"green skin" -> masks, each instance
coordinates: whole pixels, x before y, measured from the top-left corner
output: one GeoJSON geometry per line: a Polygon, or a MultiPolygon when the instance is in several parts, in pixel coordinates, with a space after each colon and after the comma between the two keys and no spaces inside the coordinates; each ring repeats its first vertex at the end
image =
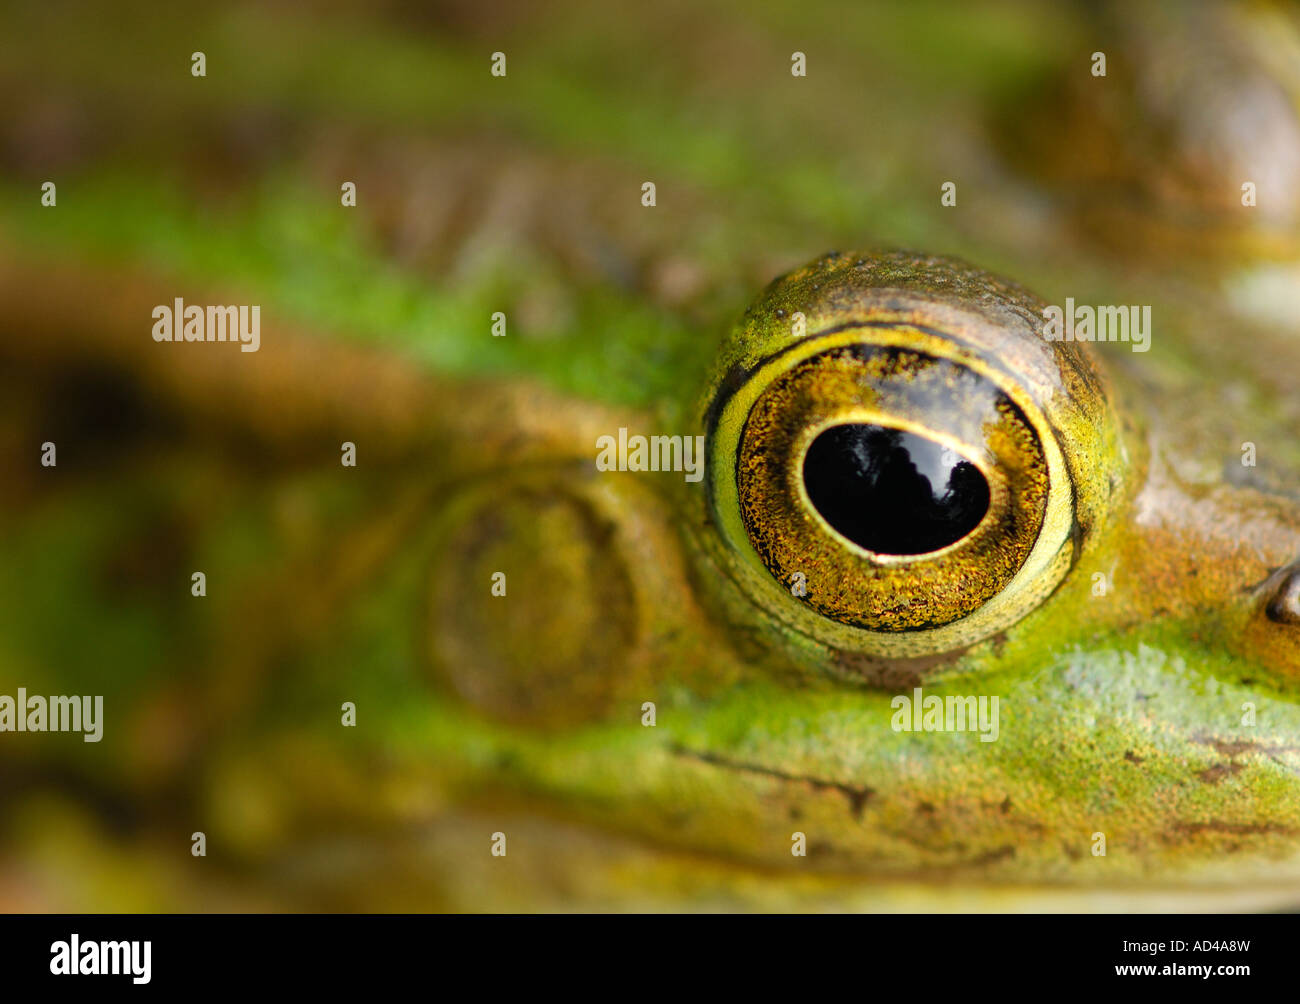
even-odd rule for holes
{"type": "Polygon", "coordinates": [[[0,90],[13,104],[0,178],[0,400],[6,432],[0,576],[0,693],[105,695],[104,741],[5,734],[0,759],[0,906],[9,909],[937,909],[1259,907],[1300,904],[1300,630],[1278,598],[1300,549],[1299,339],[1238,309],[1224,291],[1257,266],[1247,223],[1232,261],[1103,253],[1076,232],[1077,203],[998,165],[983,129],[1089,37],[1065,14],[870,13],[758,10],[737,43],[745,56],[716,65],[706,43],[738,16],[728,9],[628,25],[601,8],[553,11],[544,25],[463,23],[449,30],[212,7],[183,32],[137,15],[86,11],[84,33],[66,36],[39,4],[13,14],[26,45],[0,62],[0,90]],[[701,433],[720,336],[764,283],[830,247],[868,242],[950,252],[1012,277],[1050,303],[1152,304],[1152,351],[1103,345],[1122,492],[1059,589],[1008,630],[953,654],[875,665],[870,684],[747,599],[727,574],[701,484],[675,474],[593,473],[599,435],[701,433]],[[150,308],[178,296],[190,303],[261,303],[261,351],[152,343],[150,308]],[[891,730],[891,698],[917,685],[931,695],[998,695],[1000,737],[891,730]],[[794,35],[817,71],[789,77],[794,35]],[[652,54],[678,46],[682,69],[667,76],[652,54]],[[94,42],[98,17],[120,28],[112,50],[94,42]],[[189,77],[187,53],[203,47],[209,77],[189,77]],[[57,208],[38,206],[39,182],[58,181],[57,208]],[[34,463],[44,440],[58,442],[57,469],[34,463]],[[957,179],[959,207],[940,207],[939,184],[957,179]],[[510,54],[506,79],[487,75],[494,50],[510,54]],[[341,181],[357,182],[357,208],[339,206],[341,181]],[[658,206],[639,204],[643,180],[656,181],[658,206]],[[357,467],[338,464],[343,441],[357,444],[357,467]],[[495,310],[510,318],[506,338],[489,334],[495,310]],[[206,833],[207,857],[189,855],[192,832],[206,833]],[[343,701],[356,703],[356,728],[339,725],[343,701]],[[207,574],[207,596],[189,595],[194,570],[207,574]],[[493,572],[507,573],[507,596],[491,595],[493,572]]]}

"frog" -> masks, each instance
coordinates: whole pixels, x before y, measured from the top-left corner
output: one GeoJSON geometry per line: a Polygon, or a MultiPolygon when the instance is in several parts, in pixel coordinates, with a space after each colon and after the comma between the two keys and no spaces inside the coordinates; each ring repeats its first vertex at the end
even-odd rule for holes
{"type": "MultiPolygon", "coordinates": [[[[99,741],[55,733],[3,734],[0,901],[10,911],[1078,910],[1295,908],[1300,877],[1300,532],[1295,313],[1255,279],[1295,263],[1294,231],[1221,199],[1207,231],[1141,185],[1102,241],[1059,159],[1006,155],[1089,140],[1006,123],[1064,72],[1088,89],[1097,29],[1084,9],[1015,4],[975,11],[925,3],[902,9],[696,5],[640,15],[574,2],[543,11],[337,4],[328,12],[200,3],[180,22],[157,23],[146,4],[77,13],[19,4],[4,17],[28,45],[6,52],[0,259],[6,472],[0,588],[0,693],[103,696],[99,741]],[[175,302],[259,307],[258,348],[152,339],[153,308],[175,302]],[[1150,306],[1149,346],[1045,338],[1045,310],[1066,303],[1150,306]],[[621,435],[704,437],[704,472],[601,469],[599,444],[621,435]],[[962,490],[903,504],[909,463],[962,490]],[[889,471],[882,490],[862,495],[865,469],[889,471]]],[[[1220,183],[1170,168],[1181,193],[1220,183]]]]}

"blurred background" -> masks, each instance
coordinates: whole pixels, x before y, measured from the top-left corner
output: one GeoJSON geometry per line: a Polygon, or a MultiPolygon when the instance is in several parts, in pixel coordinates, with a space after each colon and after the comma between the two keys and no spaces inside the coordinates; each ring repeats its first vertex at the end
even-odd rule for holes
{"type": "MultiPolygon", "coordinates": [[[[1300,250],[1300,33],[1293,5],[979,3],[666,2],[634,8],[604,3],[348,2],[78,4],[11,0],[0,8],[0,660],[0,694],[104,694],[105,738],[0,734],[0,908],[7,910],[464,910],[611,906],[634,872],[705,905],[765,904],[760,890],[736,897],[725,863],[668,864],[635,836],[581,825],[487,739],[453,669],[430,669],[430,599],[482,556],[439,551],[431,522],[498,447],[508,455],[521,394],[640,414],[684,428],[722,330],[772,277],[831,248],[902,246],[966,257],[1042,292],[1098,303],[1156,303],[1188,336],[1151,392],[1187,400],[1189,438],[1215,391],[1203,374],[1261,385],[1279,423],[1295,422],[1294,372],[1241,359],[1224,329],[1268,352],[1295,337],[1300,250]],[[186,302],[261,304],[263,350],[157,345],[147,338],[149,305],[186,302]],[[509,882],[488,874],[492,859],[461,853],[496,828],[524,835],[509,882]],[[1243,218],[1238,179],[1244,162],[1274,197],[1243,218]],[[362,442],[357,478],[339,478],[338,442],[362,442]],[[510,317],[508,338],[484,338],[494,310],[510,317]],[[358,704],[359,728],[339,727],[342,700],[358,704]],[[1108,54],[1106,88],[1091,74],[1093,52],[1108,54]],[[57,443],[57,468],[37,463],[43,441],[57,443]],[[206,571],[208,596],[190,596],[193,570],[206,571]],[[339,205],[344,181],[356,183],[356,208],[339,205]],[[207,835],[206,859],[189,853],[196,831],[207,835]],[[941,206],[941,185],[956,183],[956,206],[941,206]],[[56,206],[41,205],[43,182],[57,184],[56,206]],[[656,184],[655,209],[641,205],[643,182],[656,184]],[[491,75],[493,52],[505,53],[506,76],[491,75]],[[805,54],[807,76],[791,75],[793,53],[805,54]],[[204,53],[206,76],[191,75],[192,53],[204,53]]],[[[537,651],[574,646],[599,671],[623,641],[593,620],[576,641],[523,614],[537,651]]],[[[565,744],[563,715],[540,726],[539,750],[565,744]]],[[[617,780],[584,801],[617,816],[617,780]]],[[[548,712],[542,700],[513,716],[534,731],[548,712]]]]}

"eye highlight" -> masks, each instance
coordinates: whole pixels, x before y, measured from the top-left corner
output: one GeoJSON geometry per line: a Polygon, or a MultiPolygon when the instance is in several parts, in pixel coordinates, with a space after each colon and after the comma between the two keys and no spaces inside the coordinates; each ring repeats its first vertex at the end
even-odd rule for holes
{"type": "Polygon", "coordinates": [[[1039,335],[1040,306],[1025,293],[958,261],[895,254],[870,257],[829,256],[774,283],[734,330],[723,351],[708,412],[710,506],[726,550],[723,563],[743,591],[767,613],[811,639],[841,650],[888,656],[922,655],[960,647],[996,632],[1028,613],[1059,584],[1112,499],[1118,440],[1095,368],[1074,343],[1047,342],[1039,335]],[[798,337],[785,319],[799,312],[807,321],[798,337]]]}
{"type": "Polygon", "coordinates": [[[989,510],[989,483],[974,465],[936,442],[910,432],[876,425],[849,424],[834,426],[820,433],[805,452],[802,471],[805,491],[820,515],[839,533],[867,551],[903,555],[920,554],[940,549],[971,533],[989,510]]]}

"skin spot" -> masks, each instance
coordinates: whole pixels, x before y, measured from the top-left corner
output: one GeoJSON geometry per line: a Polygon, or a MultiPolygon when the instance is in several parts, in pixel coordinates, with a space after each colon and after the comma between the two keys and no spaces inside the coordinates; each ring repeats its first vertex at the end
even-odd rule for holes
{"type": "Polygon", "coordinates": [[[1015,857],[1016,851],[1015,847],[1010,845],[1006,845],[990,851],[977,857],[971,862],[973,865],[980,866],[989,864],[1015,857]]]}
{"type": "Polygon", "coordinates": [[[1196,772],[1197,778],[1207,784],[1217,784],[1226,777],[1234,776],[1242,770],[1244,765],[1236,763],[1221,764],[1196,772]]]}
{"type": "Polygon", "coordinates": [[[1195,736],[1192,741],[1213,747],[1216,752],[1230,757],[1234,757],[1247,753],[1254,753],[1271,757],[1283,753],[1291,753],[1300,751],[1300,747],[1294,746],[1267,746],[1251,740],[1243,740],[1227,741],[1205,736],[1195,736]]]}
{"type": "Polygon", "coordinates": [[[860,819],[867,803],[875,794],[874,790],[865,786],[856,786],[815,777],[792,774],[759,765],[736,761],[711,753],[674,746],[673,752],[679,756],[726,769],[750,773],[788,782],[804,783],[817,790],[832,790],[840,792],[848,800],[850,811],[855,819],[860,819]]]}
{"type": "Polygon", "coordinates": [[[1203,822],[1177,822],[1167,836],[1176,838],[1175,834],[1191,837],[1206,833],[1233,835],[1261,835],[1276,834],[1290,836],[1297,832],[1295,828],[1274,824],[1246,824],[1232,823],[1219,820],[1211,820],[1203,822]]]}

